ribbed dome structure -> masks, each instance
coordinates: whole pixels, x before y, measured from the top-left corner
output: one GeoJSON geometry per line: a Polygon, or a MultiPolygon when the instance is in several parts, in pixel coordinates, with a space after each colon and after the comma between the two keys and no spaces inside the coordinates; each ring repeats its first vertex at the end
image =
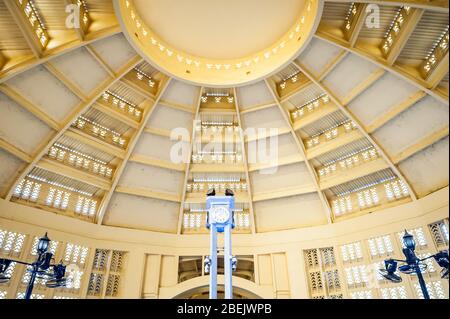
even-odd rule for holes
{"type": "MultiPolygon", "coordinates": [[[[89,0],[73,1],[80,14],[80,28],[67,28],[66,0],[0,0],[0,196],[4,207],[30,208],[30,223],[34,224],[31,211],[83,225],[95,236],[95,229],[137,230],[141,236],[180,236],[184,238],[207,238],[205,194],[211,187],[222,193],[228,187],[236,193],[236,233],[252,243],[258,236],[286,231],[307,231],[316,227],[339,227],[380,213],[388,218],[391,209],[417,204],[440,191],[448,194],[449,139],[448,134],[448,1],[376,1],[377,10],[372,11],[370,1],[292,1],[284,8],[279,1],[261,1],[240,5],[241,1],[204,1],[196,6],[186,5],[186,1],[89,0]],[[215,13],[226,27],[208,29],[215,13]],[[239,10],[235,23],[240,28],[232,29],[234,12],[239,10]],[[147,13],[155,5],[161,14],[147,13]],[[370,19],[374,12],[380,14],[376,22],[370,19]],[[198,21],[182,29],[187,21],[198,21]],[[253,21],[252,10],[259,12],[253,21]]],[[[9,219],[7,211],[2,211],[0,222],[9,219]]]]}

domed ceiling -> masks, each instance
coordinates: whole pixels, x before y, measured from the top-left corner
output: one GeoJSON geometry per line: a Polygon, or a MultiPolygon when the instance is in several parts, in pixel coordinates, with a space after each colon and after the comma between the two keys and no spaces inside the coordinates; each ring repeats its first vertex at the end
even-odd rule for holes
{"type": "MultiPolygon", "coordinates": [[[[330,1],[197,1],[189,6],[186,1],[145,1],[79,0],[80,28],[67,28],[66,0],[0,1],[0,194],[4,200],[38,208],[47,212],[102,225],[178,234],[205,234],[205,192],[212,186],[222,193],[227,186],[236,192],[236,234],[248,234],[330,224],[417,200],[448,185],[448,1],[419,1],[376,1],[376,8],[370,2],[330,1]],[[133,27],[158,39],[158,56],[135,40],[123,15],[127,8],[136,8],[133,27]],[[299,21],[302,35],[283,51],[279,43],[299,21]],[[371,24],[376,13],[380,15],[377,28],[371,24]],[[186,73],[187,57],[191,61],[192,73],[186,73]],[[196,72],[193,56],[202,61],[196,72]],[[313,13],[302,15],[309,5],[313,13]],[[246,65],[249,55],[254,58],[246,65]]],[[[144,45],[154,46],[150,37],[144,45]]]]}
{"type": "Polygon", "coordinates": [[[125,35],[134,48],[151,64],[174,77],[194,84],[225,87],[249,84],[270,75],[296,57],[310,40],[319,23],[323,4],[321,1],[287,0],[282,5],[274,0],[257,1],[253,0],[241,1],[234,0],[226,2],[222,0],[187,2],[181,0],[161,1],[122,1],[118,0],[114,2],[117,15],[125,35]]]}

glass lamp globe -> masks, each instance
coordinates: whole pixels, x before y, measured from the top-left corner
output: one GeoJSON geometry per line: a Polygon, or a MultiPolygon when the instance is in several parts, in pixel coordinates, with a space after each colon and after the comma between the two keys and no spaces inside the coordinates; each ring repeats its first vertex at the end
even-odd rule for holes
{"type": "Polygon", "coordinates": [[[48,249],[49,244],[50,240],[47,235],[47,233],[42,237],[40,238],[38,242],[37,249],[39,253],[43,253],[47,251],[48,249]]]}
{"type": "Polygon", "coordinates": [[[403,240],[405,247],[411,250],[415,250],[416,243],[415,242],[413,235],[409,234],[406,230],[405,233],[403,237],[403,240]]]}

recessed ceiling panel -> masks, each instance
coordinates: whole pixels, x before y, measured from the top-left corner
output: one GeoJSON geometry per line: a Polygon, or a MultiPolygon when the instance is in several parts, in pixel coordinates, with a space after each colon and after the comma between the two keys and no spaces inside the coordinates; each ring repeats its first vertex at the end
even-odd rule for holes
{"type": "Polygon", "coordinates": [[[30,154],[32,154],[37,148],[49,135],[52,131],[48,126],[2,93],[0,93],[0,108],[1,112],[0,121],[0,136],[18,148],[30,154]]]}
{"type": "Polygon", "coordinates": [[[113,195],[104,218],[104,224],[110,226],[169,233],[175,233],[177,229],[177,225],[179,213],[179,204],[170,202],[137,196],[116,193],[113,195]]]}
{"type": "Polygon", "coordinates": [[[323,207],[317,194],[313,193],[295,196],[285,198],[258,202],[254,204],[257,232],[264,232],[282,230],[322,225],[327,223],[327,219],[326,215],[323,211],[323,207]]]}
{"type": "Polygon", "coordinates": [[[0,149],[0,164],[1,162],[0,169],[0,196],[6,193],[11,185],[10,184],[17,173],[24,164],[21,160],[10,154],[0,149]]]}

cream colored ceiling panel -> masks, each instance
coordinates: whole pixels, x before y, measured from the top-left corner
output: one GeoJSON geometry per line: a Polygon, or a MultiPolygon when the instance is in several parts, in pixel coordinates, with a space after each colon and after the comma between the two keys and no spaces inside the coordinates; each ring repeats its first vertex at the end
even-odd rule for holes
{"type": "Polygon", "coordinates": [[[410,108],[376,131],[373,135],[390,155],[395,155],[399,153],[404,149],[414,144],[424,137],[433,133],[447,126],[448,128],[449,106],[439,102],[433,98],[428,96],[420,101],[410,108]]]}
{"type": "Polygon", "coordinates": [[[104,225],[154,231],[165,232],[176,233],[179,211],[179,204],[165,201],[142,197],[115,193],[112,198],[103,221],[104,225]]]}
{"type": "Polygon", "coordinates": [[[381,116],[391,108],[405,101],[409,97],[418,92],[417,88],[411,85],[405,81],[391,74],[386,74],[377,81],[370,87],[349,104],[349,108],[357,117],[360,120],[367,125],[369,124],[378,117],[381,116]]]}
{"type": "Polygon", "coordinates": [[[25,98],[31,102],[52,118],[60,122],[62,122],[73,110],[81,101],[60,81],[42,66],[38,66],[11,79],[6,84],[10,86],[25,98]]]}
{"type": "Polygon", "coordinates": [[[86,96],[90,95],[98,86],[108,78],[108,74],[106,72],[90,53],[85,48],[81,48],[56,58],[50,62],[62,72],[65,76],[76,84],[86,96]]]}
{"type": "Polygon", "coordinates": [[[199,91],[199,88],[176,80],[172,80],[162,98],[162,99],[184,105],[192,106],[192,109],[195,109],[197,102],[198,95],[199,91]]]}
{"type": "Polygon", "coordinates": [[[275,103],[274,99],[267,86],[265,82],[263,81],[247,86],[241,87],[237,89],[237,93],[239,105],[240,110],[244,110],[249,107],[259,105],[267,104],[271,103],[275,103]]]}
{"type": "Polygon", "coordinates": [[[116,71],[125,65],[137,54],[134,49],[130,46],[128,42],[122,34],[118,34],[96,42],[91,45],[94,49],[107,64],[111,68],[116,71]]]}
{"type": "MultiPolygon", "coordinates": [[[[176,141],[172,141],[166,137],[154,135],[154,134],[145,133],[141,135],[141,136],[134,150],[133,155],[141,155],[149,157],[167,161],[171,161],[170,154],[172,149],[176,144],[181,142],[176,141]]],[[[185,145],[190,145],[190,143],[184,141],[185,145]]],[[[186,148],[189,149],[189,147],[186,148]]]]}
{"type": "Polygon", "coordinates": [[[194,114],[186,112],[161,105],[157,105],[155,110],[147,124],[148,127],[161,128],[161,129],[170,130],[177,128],[182,128],[187,130],[191,132],[193,124],[193,120],[194,114]]]}
{"type": "Polygon", "coordinates": [[[0,108],[1,112],[0,121],[0,137],[22,150],[30,154],[34,152],[37,148],[49,135],[52,131],[49,127],[23,108],[7,97],[2,93],[0,93],[0,108]]]}
{"type": "Polygon", "coordinates": [[[276,155],[279,159],[285,158],[289,156],[296,155],[300,156],[298,148],[294,139],[291,134],[284,134],[277,137],[270,138],[253,141],[247,143],[247,158],[253,157],[256,161],[256,163],[263,163],[265,158],[269,158],[272,153],[276,155]]]}
{"type": "Polygon", "coordinates": [[[308,194],[254,203],[257,232],[264,232],[282,230],[321,225],[327,223],[326,215],[318,195],[314,193],[308,194]]]}
{"type": "Polygon", "coordinates": [[[337,97],[342,99],[344,97],[360,84],[369,78],[372,73],[379,69],[376,65],[368,61],[353,54],[348,54],[333,70],[324,80],[325,86],[329,88],[337,97]]]}
{"type": "Polygon", "coordinates": [[[288,189],[292,189],[298,186],[299,189],[313,190],[313,182],[305,164],[303,163],[298,163],[294,164],[276,167],[274,171],[267,171],[265,175],[258,171],[252,172],[250,175],[254,194],[258,194],[276,190],[288,189]]]}
{"type": "Polygon", "coordinates": [[[0,197],[7,192],[13,179],[24,163],[19,159],[12,155],[0,149],[0,164],[1,162],[0,169],[0,197]]]}
{"type": "Polygon", "coordinates": [[[337,46],[316,38],[313,38],[308,46],[304,51],[297,59],[298,62],[303,65],[315,75],[318,75],[325,70],[326,66],[334,60],[342,50],[337,46]]]}
{"type": "Polygon", "coordinates": [[[448,185],[449,181],[449,138],[447,137],[400,163],[399,167],[409,181],[413,185],[415,190],[421,197],[448,185]]]}
{"type": "Polygon", "coordinates": [[[242,118],[243,126],[244,129],[255,128],[253,129],[264,128],[268,129],[273,128],[281,128],[286,127],[286,122],[282,115],[278,107],[273,106],[269,108],[249,113],[243,114],[241,118],[242,118]]]}
{"type": "Polygon", "coordinates": [[[181,189],[181,185],[183,181],[184,173],[166,169],[135,163],[128,163],[123,173],[119,182],[120,186],[145,189],[173,194],[178,194],[181,189]]]}

